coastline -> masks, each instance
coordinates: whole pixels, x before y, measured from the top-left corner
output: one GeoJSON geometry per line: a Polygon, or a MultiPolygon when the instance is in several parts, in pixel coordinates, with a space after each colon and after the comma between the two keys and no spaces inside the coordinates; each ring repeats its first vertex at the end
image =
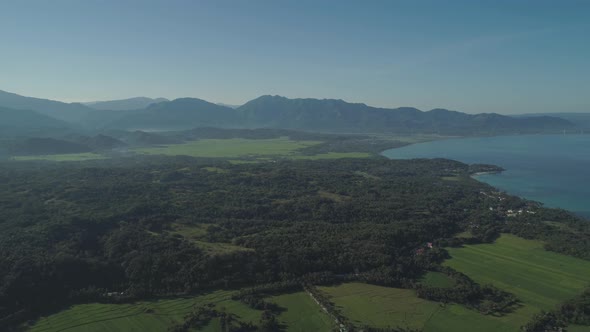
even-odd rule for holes
{"type": "Polygon", "coordinates": [[[507,167],[496,170],[477,169],[469,175],[475,180],[492,186],[497,189],[528,200],[540,202],[546,207],[562,209],[590,222],[588,187],[583,186],[590,174],[584,170],[590,159],[587,154],[570,149],[570,142],[576,143],[579,149],[588,149],[588,135],[522,135],[518,141],[514,141],[514,136],[477,137],[467,137],[432,141],[423,143],[413,143],[403,147],[382,151],[381,155],[387,159],[442,158],[461,162],[472,166],[474,162],[500,164],[507,167]]]}
{"type": "Polygon", "coordinates": [[[504,171],[484,171],[480,172],[476,172],[470,175],[473,177],[475,177],[485,175],[491,175],[500,174],[504,171]]]}

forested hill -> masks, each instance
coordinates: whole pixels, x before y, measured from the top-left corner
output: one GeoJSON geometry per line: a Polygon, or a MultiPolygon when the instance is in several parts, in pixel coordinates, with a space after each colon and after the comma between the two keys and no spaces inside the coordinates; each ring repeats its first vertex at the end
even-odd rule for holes
{"type": "Polygon", "coordinates": [[[350,103],[340,100],[326,99],[322,100],[314,99],[290,99],[278,96],[262,96],[238,108],[247,123],[253,125],[297,129],[305,129],[364,132],[437,132],[443,134],[467,135],[534,132],[539,131],[569,128],[573,126],[569,121],[554,117],[514,118],[493,113],[473,115],[444,109],[436,109],[425,112],[409,107],[405,107],[393,109],[377,108],[357,103],[350,103]]]}
{"type": "Polygon", "coordinates": [[[554,117],[515,118],[496,114],[480,114],[474,115],[442,109],[437,109],[425,112],[409,107],[390,109],[370,107],[364,104],[348,103],[341,100],[321,99],[290,99],[278,96],[262,96],[235,109],[192,98],[185,98],[151,105],[145,109],[122,115],[103,125],[108,128],[135,129],[149,128],[178,129],[208,126],[239,128],[275,128],[333,132],[380,133],[435,133],[449,135],[484,135],[550,132],[575,127],[569,121],[554,117]]]}
{"type": "Polygon", "coordinates": [[[539,113],[535,114],[527,114],[517,115],[516,117],[522,118],[530,117],[547,116],[558,117],[569,121],[576,124],[580,128],[578,129],[586,131],[590,130],[590,112],[585,112],[573,113],[549,113],[543,114],[539,113]]]}
{"type": "Polygon", "coordinates": [[[573,123],[562,118],[546,116],[524,117],[509,117],[494,113],[480,114],[469,114],[441,109],[423,111],[409,107],[390,109],[373,107],[363,104],[331,99],[290,99],[278,96],[263,96],[253,100],[237,108],[228,107],[195,98],[187,98],[151,103],[151,99],[132,100],[108,102],[100,104],[101,111],[76,103],[71,104],[42,99],[26,97],[0,91],[0,107],[32,110],[42,114],[66,121],[80,128],[96,130],[115,129],[159,130],[173,130],[209,126],[228,128],[262,128],[293,129],[313,131],[406,134],[419,133],[463,136],[561,132],[576,127],[573,123]],[[134,110],[105,110],[108,106],[119,109],[125,105],[137,105],[149,103],[147,107],[134,110]]]}
{"type": "Polygon", "coordinates": [[[63,134],[73,126],[68,123],[46,115],[41,114],[37,112],[29,110],[21,110],[6,108],[0,106],[0,137],[24,135],[34,135],[40,133],[40,132],[45,134],[53,132],[59,132],[63,134]]]}
{"type": "Polygon", "coordinates": [[[41,114],[35,111],[14,109],[3,107],[0,106],[0,127],[29,128],[65,128],[70,126],[67,122],[59,120],[49,116],[41,114]]]}
{"type": "Polygon", "coordinates": [[[153,104],[142,110],[123,114],[118,118],[106,124],[105,127],[110,128],[135,129],[150,128],[173,129],[188,129],[200,126],[210,126],[231,127],[239,124],[239,115],[234,109],[194,98],[181,98],[172,101],[153,104]]]}
{"type": "Polygon", "coordinates": [[[57,101],[31,97],[27,97],[12,93],[0,90],[0,107],[22,110],[32,110],[45,115],[50,116],[56,119],[67,121],[73,123],[81,121],[92,110],[84,105],[77,103],[65,103],[57,101]]]}

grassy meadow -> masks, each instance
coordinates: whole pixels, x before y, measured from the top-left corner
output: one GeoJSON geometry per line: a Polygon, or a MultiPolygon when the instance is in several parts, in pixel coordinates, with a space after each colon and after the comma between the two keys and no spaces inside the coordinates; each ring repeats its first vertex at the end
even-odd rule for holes
{"type": "Polygon", "coordinates": [[[462,248],[449,248],[451,259],[445,262],[446,265],[466,274],[480,284],[488,283],[514,294],[522,301],[522,307],[512,313],[496,319],[515,328],[526,323],[532,315],[542,310],[550,310],[560,303],[579,294],[590,285],[590,262],[544,250],[541,242],[537,241],[526,240],[512,235],[504,234],[493,244],[466,245],[462,248]]]}
{"type": "MultiPolygon", "coordinates": [[[[325,141],[317,140],[294,140],[287,137],[280,138],[262,139],[230,138],[224,139],[202,139],[176,144],[170,144],[132,148],[128,149],[131,154],[148,155],[179,156],[185,156],[209,158],[226,158],[235,163],[242,163],[266,161],[280,159],[305,159],[309,160],[351,158],[367,158],[372,156],[375,151],[367,151],[366,147],[358,146],[359,151],[351,150],[345,152],[323,151],[312,154],[305,154],[300,150],[322,144],[325,141]]],[[[111,158],[112,156],[95,153],[73,153],[69,154],[16,156],[10,159],[17,161],[41,160],[50,161],[80,161],[111,158]]],[[[417,137],[404,137],[396,138],[395,141],[411,143],[435,139],[430,137],[415,136],[417,137]]],[[[394,140],[392,137],[380,137],[381,139],[394,140]]]]}
{"type": "MultiPolygon", "coordinates": [[[[58,331],[81,332],[108,332],[112,331],[141,332],[157,332],[166,331],[170,326],[183,321],[183,317],[190,312],[195,305],[203,305],[209,303],[215,303],[218,309],[224,309],[238,316],[240,320],[255,323],[259,321],[261,312],[250,308],[239,302],[231,300],[231,291],[217,291],[205,295],[188,298],[164,299],[152,301],[144,301],[131,304],[89,304],[75,305],[68,309],[47,317],[40,318],[28,331],[35,332],[54,332],[58,331]]],[[[215,332],[215,322],[211,322],[207,329],[215,332]]]]}
{"type": "Polygon", "coordinates": [[[289,156],[289,158],[296,159],[314,160],[325,159],[330,159],[353,158],[367,158],[371,156],[371,153],[361,152],[330,152],[328,153],[324,153],[313,155],[295,155],[289,156]]]}
{"type": "Polygon", "coordinates": [[[431,271],[424,275],[420,281],[422,283],[426,285],[431,287],[446,288],[451,288],[455,285],[455,281],[443,273],[439,272],[433,272],[431,271]]]}
{"type": "MultiPolygon", "coordinates": [[[[262,311],[252,309],[238,301],[231,300],[232,291],[217,291],[199,296],[149,301],[143,301],[130,304],[87,304],[75,305],[70,308],[55,314],[40,319],[26,330],[33,332],[54,332],[58,331],[81,332],[113,332],[117,331],[136,332],[157,332],[166,331],[172,326],[183,321],[185,315],[192,311],[193,307],[210,303],[214,303],[217,310],[224,310],[235,315],[241,321],[257,324],[261,318],[262,311]]],[[[268,302],[273,302],[283,308],[278,318],[288,331],[299,332],[310,331],[327,332],[332,330],[333,324],[330,319],[305,292],[290,293],[267,298],[268,302]]],[[[213,319],[202,331],[216,332],[221,330],[218,319],[213,319]]]]}
{"type": "MultiPolygon", "coordinates": [[[[400,327],[422,329],[426,332],[467,331],[476,326],[480,332],[507,331],[519,331],[521,326],[527,323],[534,314],[542,310],[551,310],[564,301],[577,295],[590,285],[590,262],[544,250],[541,242],[522,239],[512,235],[504,234],[493,244],[468,245],[462,248],[449,248],[451,258],[444,263],[467,275],[480,284],[490,284],[514,294],[522,301],[521,305],[516,311],[500,317],[483,315],[460,305],[445,305],[417,298],[413,290],[391,288],[359,283],[350,283],[328,287],[319,287],[351,322],[358,326],[367,325],[378,327],[400,327]]],[[[423,277],[421,282],[436,287],[452,287],[454,282],[443,274],[431,271],[423,277]]],[[[590,326],[572,326],[571,331],[590,331],[590,326]]]]}
{"type": "Polygon", "coordinates": [[[282,312],[278,317],[279,321],[286,326],[286,331],[291,332],[306,332],[310,331],[325,332],[332,331],[334,324],[331,320],[311,298],[306,292],[298,292],[297,293],[285,294],[269,298],[268,300],[275,303],[281,307],[288,309],[282,312]]]}
{"type": "Polygon", "coordinates": [[[73,153],[71,154],[65,154],[43,155],[19,156],[11,157],[12,160],[19,161],[32,161],[36,160],[55,161],[59,162],[62,161],[78,161],[95,160],[108,158],[105,156],[100,154],[94,153],[73,153]]]}
{"type": "Polygon", "coordinates": [[[338,286],[318,287],[320,291],[327,295],[341,313],[357,326],[388,327],[399,327],[415,329],[420,329],[429,318],[441,309],[441,304],[418,298],[413,290],[385,287],[360,283],[347,283],[338,286]]]}
{"type": "Polygon", "coordinates": [[[207,227],[211,224],[197,224],[193,225],[177,224],[173,224],[173,228],[169,232],[170,234],[179,235],[183,237],[210,255],[221,255],[239,251],[252,251],[253,249],[237,246],[230,243],[218,242],[209,242],[205,240],[205,236],[207,233],[207,227]]]}
{"type": "Polygon", "coordinates": [[[318,141],[296,141],[286,138],[264,139],[246,139],[236,138],[234,139],[203,139],[195,141],[191,141],[181,144],[165,145],[161,146],[135,149],[135,153],[153,155],[184,155],[196,157],[227,158],[254,157],[265,156],[287,156],[295,153],[295,151],[306,147],[322,143],[318,141]]]}

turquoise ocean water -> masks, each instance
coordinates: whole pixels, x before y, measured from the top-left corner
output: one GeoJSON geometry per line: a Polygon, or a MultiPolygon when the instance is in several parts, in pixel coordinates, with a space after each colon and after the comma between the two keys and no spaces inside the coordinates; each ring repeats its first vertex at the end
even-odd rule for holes
{"type": "Polygon", "coordinates": [[[590,135],[527,135],[525,136],[514,136],[450,139],[417,144],[395,149],[384,151],[383,156],[393,159],[430,158],[447,158],[469,163],[484,163],[497,165],[506,169],[504,173],[477,176],[477,179],[512,194],[541,202],[550,207],[560,207],[590,218],[590,135]]]}

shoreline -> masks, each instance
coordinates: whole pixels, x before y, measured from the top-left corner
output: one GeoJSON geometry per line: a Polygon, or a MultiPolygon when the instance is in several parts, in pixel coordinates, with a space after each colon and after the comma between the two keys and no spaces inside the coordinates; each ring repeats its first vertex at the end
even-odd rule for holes
{"type": "MultiPolygon", "coordinates": [[[[547,208],[562,209],[583,220],[590,222],[590,211],[584,210],[574,209],[571,207],[565,207],[553,204],[548,201],[542,201],[533,197],[528,197],[519,192],[509,188],[503,188],[482,179],[482,177],[486,178],[487,175],[501,175],[507,170],[501,167],[493,165],[487,165],[490,166],[498,167],[498,170],[484,170],[472,172],[470,175],[471,178],[479,182],[492,186],[498,190],[503,191],[511,195],[519,197],[526,200],[540,202],[547,208]]],[[[421,159],[419,158],[431,159],[442,158],[457,161],[472,166],[478,164],[470,164],[464,161],[447,157],[437,157],[433,156],[423,157],[416,157],[418,156],[400,158],[390,157],[384,154],[388,151],[395,150],[418,144],[428,143],[438,141],[443,141],[448,139],[442,139],[438,140],[434,140],[425,142],[414,142],[402,147],[398,147],[382,151],[380,155],[388,159],[421,159]]],[[[505,135],[497,136],[475,137],[468,137],[454,138],[451,140],[462,139],[487,138],[502,137],[525,136],[537,136],[541,135],[552,136],[561,136],[563,135],[549,134],[536,134],[534,135],[528,134],[526,135],[505,135]]],[[[578,135],[570,134],[566,136],[581,136],[583,135],[578,135]]],[[[488,179],[497,178],[495,177],[489,177],[488,179]]]]}
{"type": "Polygon", "coordinates": [[[500,171],[485,171],[472,173],[471,176],[474,177],[485,175],[493,175],[500,174],[504,172],[504,170],[500,171]]]}

